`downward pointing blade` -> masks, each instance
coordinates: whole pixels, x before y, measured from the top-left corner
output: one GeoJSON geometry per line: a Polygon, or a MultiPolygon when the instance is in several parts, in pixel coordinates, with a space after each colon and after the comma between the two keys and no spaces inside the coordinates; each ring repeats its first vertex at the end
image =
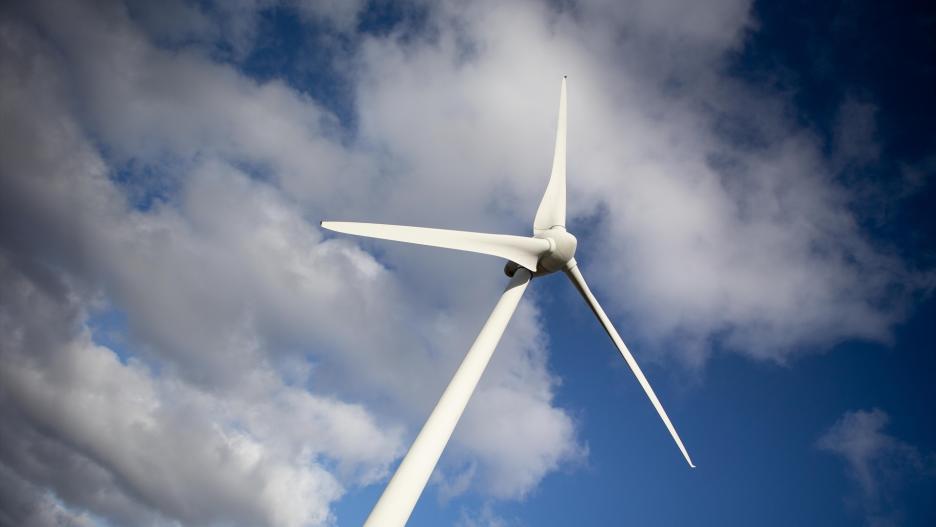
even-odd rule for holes
{"type": "Polygon", "coordinates": [[[363,527],[402,527],[407,521],[420,495],[431,475],[500,339],[519,303],[532,275],[528,271],[521,269],[515,273],[479,334],[432,412],[366,521],[363,527]]]}
{"type": "Polygon", "coordinates": [[[602,308],[589,289],[574,260],[567,267],[566,273],[572,281],[599,320],[610,337],[619,350],[661,418],[690,466],[695,467],[690,458],[685,447],[652,388],[639,366],[613,326],[602,308]]]}
{"type": "Polygon", "coordinates": [[[418,227],[352,222],[321,221],[321,227],[334,231],[375,238],[486,254],[500,257],[514,262],[534,272],[541,255],[551,249],[548,241],[537,238],[418,227]]]}
{"type": "Polygon", "coordinates": [[[566,218],[566,156],[567,114],[566,91],[566,79],[564,76],[561,85],[559,112],[553,163],[549,182],[534,219],[534,232],[544,231],[556,226],[565,226],[566,218]]]}

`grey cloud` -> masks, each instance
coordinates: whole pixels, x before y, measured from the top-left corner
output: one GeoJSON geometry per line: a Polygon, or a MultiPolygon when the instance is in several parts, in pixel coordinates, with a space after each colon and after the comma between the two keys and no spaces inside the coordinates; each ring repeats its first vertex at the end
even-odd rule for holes
{"type": "Polygon", "coordinates": [[[64,506],[52,496],[44,494],[30,483],[22,479],[4,465],[0,465],[0,500],[5,506],[0,512],[0,524],[27,527],[90,527],[95,525],[95,520],[88,515],[74,512],[64,506]]]}
{"type": "Polygon", "coordinates": [[[705,77],[722,62],[725,52],[738,48],[744,41],[747,31],[756,27],[756,21],[751,18],[751,2],[744,0],[720,0],[702,3],[673,0],[662,1],[638,0],[619,2],[604,0],[586,0],[579,3],[588,23],[594,25],[603,25],[610,21],[601,31],[609,44],[615,47],[619,60],[655,84],[654,89],[690,89],[692,85],[706,82],[705,77]]]}
{"type": "MultiPolygon", "coordinates": [[[[365,5],[361,0],[338,1],[334,0],[312,2],[297,0],[231,0],[194,3],[183,0],[169,0],[156,4],[143,0],[127,0],[123,5],[130,16],[153,40],[161,45],[175,47],[199,46],[214,55],[233,60],[243,60],[257,46],[260,34],[263,12],[278,9],[292,13],[337,34],[345,34],[354,31],[358,17],[365,5]]],[[[124,7],[111,5],[119,11],[124,7]]]]}
{"type": "MultiPolygon", "coordinates": [[[[281,385],[276,376],[251,380],[239,396],[203,391],[164,375],[155,377],[134,359],[124,365],[113,351],[90,343],[86,329],[42,351],[30,334],[44,329],[16,323],[36,312],[65,312],[28,281],[4,265],[4,291],[20,293],[6,298],[0,312],[7,335],[23,337],[8,339],[3,346],[2,393],[2,461],[21,477],[51,489],[60,499],[126,525],[158,524],[171,517],[187,524],[303,525],[324,523],[330,519],[329,504],[344,492],[340,483],[319,464],[324,459],[335,460],[345,481],[367,483],[384,476],[387,464],[398,452],[400,439],[380,430],[364,409],[281,385]],[[23,309],[26,300],[33,309],[23,309]]],[[[63,321],[49,315],[44,321],[61,327],[63,321]]]]}

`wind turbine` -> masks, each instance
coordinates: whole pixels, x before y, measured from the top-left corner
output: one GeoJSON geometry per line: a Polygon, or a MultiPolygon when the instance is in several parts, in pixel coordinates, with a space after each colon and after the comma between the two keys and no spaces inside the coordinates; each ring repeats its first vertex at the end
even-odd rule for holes
{"type": "Polygon", "coordinates": [[[496,256],[509,260],[504,269],[510,280],[500,299],[432,412],[365,522],[365,527],[385,527],[402,526],[406,523],[438,460],[484,371],[531,278],[564,271],[596,316],[634,374],[690,466],[694,466],[680,438],[648,381],[604,311],[588,287],[574,257],[578,240],[566,230],[566,138],[567,120],[566,79],[564,75],[561,85],[558,121],[553,163],[549,182],[535,216],[532,237],[367,223],[323,221],[320,226],[333,231],[376,238],[479,253],[496,256]]]}

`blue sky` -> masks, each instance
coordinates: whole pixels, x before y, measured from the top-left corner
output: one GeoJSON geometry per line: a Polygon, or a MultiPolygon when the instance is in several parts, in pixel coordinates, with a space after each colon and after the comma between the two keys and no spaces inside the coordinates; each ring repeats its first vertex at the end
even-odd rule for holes
{"type": "Polygon", "coordinates": [[[0,105],[2,133],[0,217],[0,525],[360,525],[506,283],[496,259],[333,235],[318,229],[320,219],[369,221],[526,234],[549,175],[560,75],[569,74],[569,229],[578,236],[580,268],[647,374],[698,467],[690,470],[614,347],[570,284],[557,275],[534,280],[408,525],[509,526],[556,525],[932,525],[936,520],[936,428],[932,415],[936,303],[934,191],[934,12],[916,3],[812,2],[534,2],[117,2],[21,3],[0,7],[0,105]]]}

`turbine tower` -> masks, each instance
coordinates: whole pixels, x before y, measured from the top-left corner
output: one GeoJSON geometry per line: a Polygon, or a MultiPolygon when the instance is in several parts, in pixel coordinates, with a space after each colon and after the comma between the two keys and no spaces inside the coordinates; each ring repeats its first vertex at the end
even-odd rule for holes
{"type": "Polygon", "coordinates": [[[600,305],[588,287],[574,257],[577,241],[566,229],[566,137],[567,122],[566,79],[564,75],[561,85],[558,121],[553,163],[549,182],[534,219],[532,237],[367,223],[326,221],[321,222],[322,227],[336,232],[492,255],[509,260],[504,269],[510,281],[460,366],[365,522],[365,527],[389,527],[402,526],[406,523],[520,300],[531,279],[560,271],[566,274],[594,313],[632,371],[690,466],[694,466],[680,438],[644,374],[600,305]]]}

